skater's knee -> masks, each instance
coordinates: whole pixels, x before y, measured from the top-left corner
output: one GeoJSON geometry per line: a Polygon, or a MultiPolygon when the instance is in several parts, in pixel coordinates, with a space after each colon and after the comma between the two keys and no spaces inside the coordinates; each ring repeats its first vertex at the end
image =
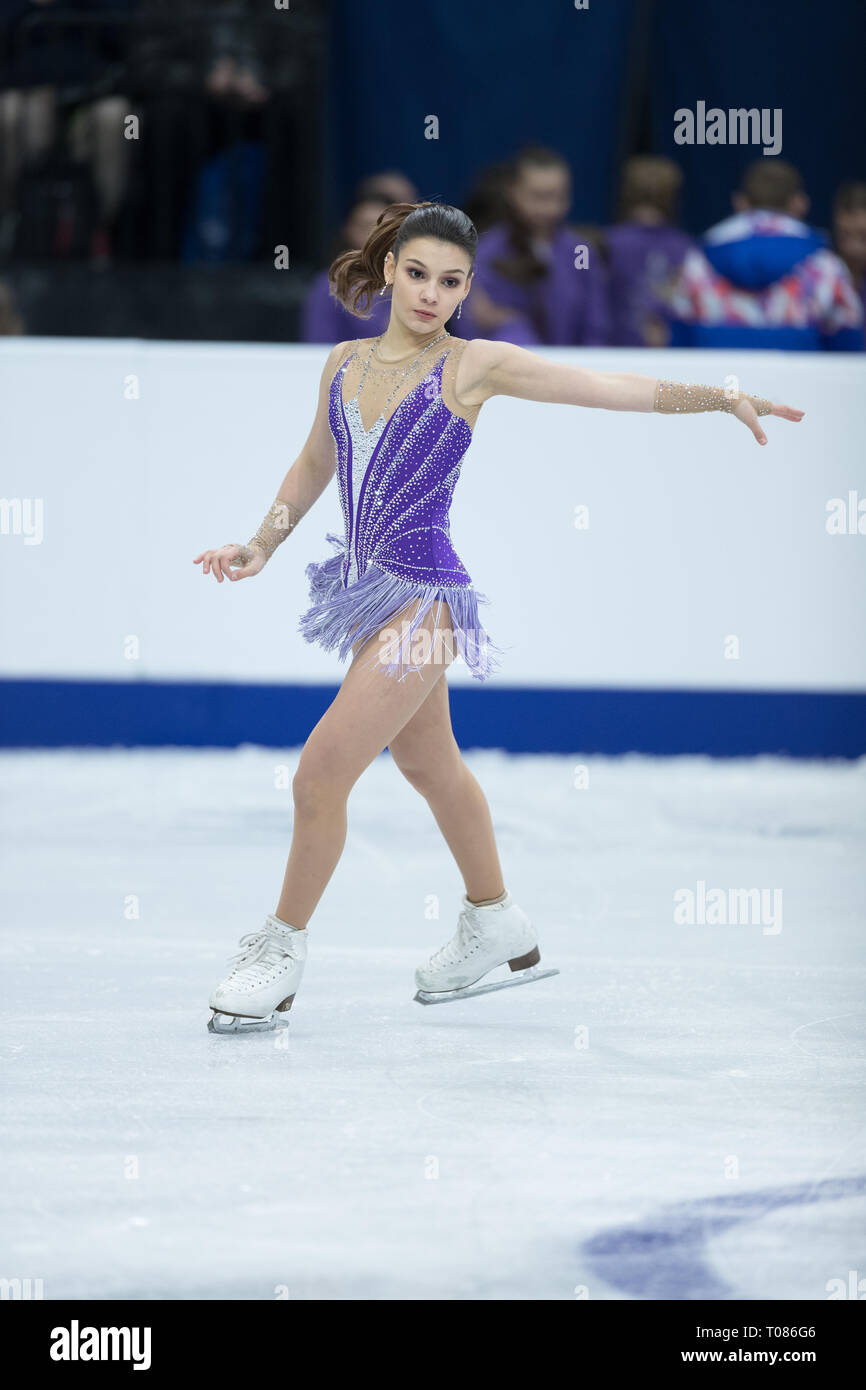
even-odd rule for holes
{"type": "Polygon", "coordinates": [[[434,796],[452,786],[460,775],[463,764],[458,751],[455,756],[443,756],[432,758],[428,755],[413,757],[391,747],[392,756],[402,774],[418,793],[425,797],[434,796]]]}
{"type": "Polygon", "coordinates": [[[311,759],[306,764],[303,760],[295,772],[292,783],[293,801],[296,812],[313,815],[319,812],[328,812],[346,801],[349,789],[344,779],[334,767],[320,761],[311,759]]]}

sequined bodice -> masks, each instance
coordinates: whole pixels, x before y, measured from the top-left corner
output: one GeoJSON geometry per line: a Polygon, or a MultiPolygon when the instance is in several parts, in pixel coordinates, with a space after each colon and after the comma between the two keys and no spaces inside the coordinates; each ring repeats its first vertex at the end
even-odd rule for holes
{"type": "MultiPolygon", "coordinates": [[[[350,365],[359,357],[355,348],[336,372],[330,388],[329,423],[335,441],[337,477],[345,526],[346,554],[343,566],[343,587],[358,580],[371,562],[411,582],[470,585],[470,577],[451,546],[449,523],[450,502],[473,431],[468,420],[454,413],[443,400],[443,371],[456,342],[460,353],[466,342],[454,339],[419,379],[374,420],[368,429],[364,426],[359,393],[344,401],[343,383],[350,365]]],[[[373,400],[378,406],[381,395],[373,392],[373,400]]],[[[456,358],[449,364],[453,380],[456,358]]]]}

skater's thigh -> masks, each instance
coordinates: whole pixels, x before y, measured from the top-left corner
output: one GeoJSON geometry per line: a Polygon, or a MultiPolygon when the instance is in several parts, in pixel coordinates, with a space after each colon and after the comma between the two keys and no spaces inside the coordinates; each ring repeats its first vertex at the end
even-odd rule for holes
{"type": "Polygon", "coordinates": [[[403,680],[383,672],[376,658],[389,634],[404,619],[411,620],[417,606],[415,601],[389,620],[389,624],[357,649],[336,697],[311,733],[303,750],[298,771],[301,775],[327,779],[349,789],[365,769],[391,742],[430,696],[454,658],[453,647],[434,640],[451,621],[447,606],[443,603],[437,616],[436,607],[420,623],[430,637],[430,658],[416,671],[407,671],[403,680]]]}
{"type": "Polygon", "coordinates": [[[423,602],[415,597],[395,613],[382,628],[363,643],[355,643],[352,648],[354,660],[368,666],[400,660],[402,666],[429,666],[442,672],[456,657],[456,645],[449,606],[445,598],[436,600],[421,620],[416,619],[423,602]]]}
{"type": "Polygon", "coordinates": [[[428,697],[389,743],[390,754],[402,773],[413,783],[440,780],[453,772],[454,762],[462,756],[451,723],[448,680],[444,678],[435,684],[428,697]]]}

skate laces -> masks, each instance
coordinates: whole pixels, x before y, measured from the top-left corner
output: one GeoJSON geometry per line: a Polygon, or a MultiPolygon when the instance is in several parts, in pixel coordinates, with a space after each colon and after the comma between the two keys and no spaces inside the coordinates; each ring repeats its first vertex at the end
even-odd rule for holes
{"type": "Polygon", "coordinates": [[[463,908],[458,919],[458,927],[456,933],[448,943],[437,951],[431,959],[431,964],[435,966],[456,964],[467,952],[473,942],[483,936],[483,931],[473,920],[469,912],[463,908]]]}
{"type": "Polygon", "coordinates": [[[232,975],[241,969],[253,976],[265,975],[272,966],[279,963],[282,959],[293,955],[287,942],[280,941],[270,934],[266,927],[241,937],[239,942],[240,950],[229,959],[228,963],[233,966],[232,975]]]}

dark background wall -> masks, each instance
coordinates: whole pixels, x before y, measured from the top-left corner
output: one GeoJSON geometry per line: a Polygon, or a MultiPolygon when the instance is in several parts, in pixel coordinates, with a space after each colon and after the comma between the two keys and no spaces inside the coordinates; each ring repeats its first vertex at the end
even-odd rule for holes
{"type": "MultiPolygon", "coordinates": [[[[220,140],[231,147],[241,169],[250,118],[208,102],[202,86],[214,13],[196,0],[124,0],[117,12],[114,0],[86,1],[79,42],[94,42],[93,5],[111,20],[114,86],[144,119],[107,264],[81,253],[55,258],[12,251],[7,221],[0,215],[0,277],[14,297],[30,333],[285,341],[299,337],[301,305],[311,276],[335,255],[335,236],[360,178],[389,167],[411,177],[423,198],[465,203],[478,176],[528,142],[547,144],[564,155],[573,173],[572,220],[605,223],[615,219],[619,170],[628,154],[654,152],[670,154],[685,172],[680,220],[697,234],[730,212],[730,197],[746,164],[761,154],[759,146],[675,144],[673,115],[679,107],[782,108],[783,158],[800,167],[812,200],[811,222],[828,227],[834,190],[846,179],[866,179],[866,0],[590,0],[586,11],[565,0],[511,6],[498,0],[429,0],[417,6],[390,0],[360,6],[343,0],[293,0],[292,9],[277,18],[270,0],[236,0],[248,23],[276,37],[258,40],[260,51],[280,48],[267,72],[274,94],[251,128],[266,154],[258,250],[202,260],[184,255],[184,240],[202,173],[220,140]],[[273,246],[291,242],[292,276],[273,273],[273,246]],[[428,138],[429,117],[438,118],[438,138],[428,138]]],[[[0,0],[0,73],[14,74],[13,52],[28,45],[8,17],[24,8],[28,25],[53,25],[61,7],[0,0]]],[[[67,117],[90,80],[103,79],[102,58],[60,100],[67,117]]]]}
{"type": "Polygon", "coordinates": [[[675,158],[685,173],[684,219],[689,229],[699,232],[730,211],[729,191],[755,152],[736,146],[675,146],[672,114],[679,106],[694,107],[699,98],[716,107],[782,108],[782,157],[800,168],[813,203],[811,220],[822,227],[828,225],[834,189],[846,178],[866,178],[866,4],[863,0],[783,0],[725,0],[725,4],[690,0],[665,0],[655,5],[651,67],[652,105],[652,138],[655,150],[675,158]]]}
{"type": "Polygon", "coordinates": [[[613,216],[618,165],[625,154],[650,150],[674,156],[687,174],[682,219],[696,233],[728,213],[730,193],[743,167],[761,150],[742,146],[681,146],[673,143],[674,110],[704,100],[708,106],[782,108],[783,157],[801,168],[813,199],[813,220],[827,225],[833,189],[845,178],[866,177],[866,2],[859,0],[645,0],[593,0],[584,12],[565,2],[506,7],[491,0],[432,0],[424,4],[336,5],[331,53],[333,105],[329,125],[330,160],[335,171],[331,213],[337,217],[358,177],[383,165],[402,167],[418,184],[424,197],[463,198],[478,170],[530,139],[550,144],[567,156],[575,176],[574,217],[605,222],[613,216]],[[424,118],[433,112],[441,121],[438,141],[424,138],[424,118]]]}

